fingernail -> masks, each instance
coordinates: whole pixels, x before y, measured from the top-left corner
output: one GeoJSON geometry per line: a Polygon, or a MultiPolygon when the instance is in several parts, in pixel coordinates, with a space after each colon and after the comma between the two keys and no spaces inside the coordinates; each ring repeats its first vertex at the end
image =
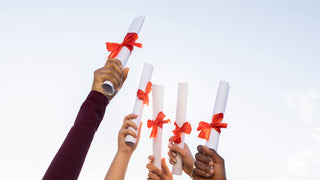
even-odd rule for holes
{"type": "Polygon", "coordinates": [[[210,171],[210,174],[213,174],[213,169],[210,169],[209,173],[210,171]]]}
{"type": "Polygon", "coordinates": [[[209,163],[210,168],[211,167],[213,167],[213,162],[211,160],[209,163]]]}
{"type": "Polygon", "coordinates": [[[169,142],[168,147],[171,148],[172,146],[171,142],[170,144],[169,142]]]}

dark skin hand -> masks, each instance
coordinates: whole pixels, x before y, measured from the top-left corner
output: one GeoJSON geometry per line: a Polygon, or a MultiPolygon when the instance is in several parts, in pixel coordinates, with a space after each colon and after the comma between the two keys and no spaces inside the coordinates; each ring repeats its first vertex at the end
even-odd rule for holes
{"type": "Polygon", "coordinates": [[[226,180],[225,165],[224,160],[216,151],[205,146],[199,145],[197,148],[198,152],[195,156],[196,160],[195,163],[195,167],[192,173],[192,176],[194,180],[226,180]]]}

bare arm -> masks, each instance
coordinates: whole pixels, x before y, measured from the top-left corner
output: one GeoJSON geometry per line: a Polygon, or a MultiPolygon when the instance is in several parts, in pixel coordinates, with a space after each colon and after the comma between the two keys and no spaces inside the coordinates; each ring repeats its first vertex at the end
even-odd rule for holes
{"type": "Polygon", "coordinates": [[[129,162],[130,158],[132,154],[136,148],[139,142],[141,129],[141,123],[140,126],[138,136],[135,131],[127,128],[129,127],[133,127],[136,131],[138,128],[135,123],[131,120],[138,117],[136,116],[138,115],[130,114],[124,118],[124,121],[118,135],[118,150],[109,169],[105,178],[105,180],[123,180],[125,177],[126,172],[129,162]],[[132,145],[129,145],[125,143],[125,138],[127,135],[131,135],[136,138],[137,138],[136,144],[132,145]]]}

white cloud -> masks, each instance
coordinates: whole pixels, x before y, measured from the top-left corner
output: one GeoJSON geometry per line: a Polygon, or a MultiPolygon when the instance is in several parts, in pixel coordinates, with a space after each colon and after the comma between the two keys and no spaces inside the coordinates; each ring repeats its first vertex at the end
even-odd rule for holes
{"type": "Polygon", "coordinates": [[[296,91],[286,96],[289,106],[290,106],[294,108],[300,115],[303,121],[311,121],[315,119],[316,109],[317,106],[316,105],[318,99],[319,101],[320,97],[320,92],[316,90],[313,89],[306,91],[296,91]]]}
{"type": "Polygon", "coordinates": [[[289,158],[287,163],[288,171],[291,173],[300,172],[305,173],[309,173],[311,169],[314,170],[316,166],[316,168],[320,168],[320,156],[319,151],[320,153],[320,148],[317,148],[313,147],[304,150],[298,154],[289,158]]]}
{"type": "Polygon", "coordinates": [[[320,144],[320,127],[318,127],[314,129],[314,131],[312,135],[315,141],[319,142],[320,144]]]}
{"type": "MultiPolygon", "coordinates": [[[[320,101],[320,91],[313,89],[305,91],[296,91],[290,94],[286,97],[288,103],[290,107],[294,108],[296,112],[300,115],[301,120],[304,122],[315,122],[317,113],[320,113],[318,105],[320,101]]],[[[314,146],[303,150],[293,156],[288,158],[287,165],[288,171],[291,173],[301,173],[305,175],[308,174],[317,174],[317,170],[320,169],[320,146],[314,146]]],[[[315,127],[312,136],[315,141],[320,142],[320,127],[315,127]]]]}

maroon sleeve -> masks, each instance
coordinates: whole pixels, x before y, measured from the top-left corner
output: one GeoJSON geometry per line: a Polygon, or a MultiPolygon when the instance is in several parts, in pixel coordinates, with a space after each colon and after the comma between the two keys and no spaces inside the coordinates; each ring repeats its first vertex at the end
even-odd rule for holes
{"type": "Polygon", "coordinates": [[[52,161],[43,178],[45,180],[76,180],[79,175],[91,143],[93,139],[95,133],[99,125],[103,118],[105,111],[105,109],[109,102],[105,95],[95,91],[91,91],[86,99],[82,105],[73,126],[70,130],[67,136],[59,150],[52,161]]]}

